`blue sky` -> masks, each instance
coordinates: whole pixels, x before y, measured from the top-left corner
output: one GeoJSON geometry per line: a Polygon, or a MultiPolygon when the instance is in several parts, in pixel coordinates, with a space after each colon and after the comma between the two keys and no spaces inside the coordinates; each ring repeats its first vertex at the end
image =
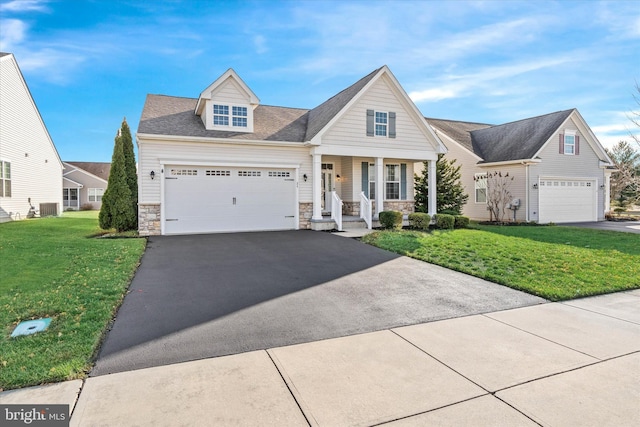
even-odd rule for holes
{"type": "Polygon", "coordinates": [[[425,116],[497,124],[576,107],[605,147],[628,137],[629,111],[639,109],[633,98],[636,82],[640,83],[640,2],[636,1],[391,1],[215,1],[20,0],[0,2],[0,51],[13,52],[63,161],[110,161],[114,137],[124,115],[135,133],[147,93],[195,97],[226,70],[233,67],[264,104],[311,109],[383,64],[387,64],[425,116]]]}

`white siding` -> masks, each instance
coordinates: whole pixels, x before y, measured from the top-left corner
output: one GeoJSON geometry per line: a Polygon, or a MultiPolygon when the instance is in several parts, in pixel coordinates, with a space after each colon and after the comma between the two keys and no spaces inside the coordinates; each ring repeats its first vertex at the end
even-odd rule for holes
{"type": "Polygon", "coordinates": [[[461,166],[461,182],[465,192],[469,197],[467,203],[463,206],[462,213],[472,219],[479,220],[488,220],[488,212],[486,203],[475,203],[475,184],[474,177],[476,173],[484,173],[485,171],[477,166],[478,158],[465,149],[453,142],[445,141],[445,144],[448,150],[444,157],[450,161],[456,159],[455,166],[461,166]]]}
{"type": "Polygon", "coordinates": [[[229,77],[226,81],[219,86],[211,94],[211,99],[215,102],[233,104],[237,105],[242,104],[242,105],[249,104],[250,98],[234,80],[233,78],[229,77]]]}
{"type": "Polygon", "coordinates": [[[429,135],[423,125],[415,121],[413,113],[409,111],[409,106],[402,102],[399,97],[392,88],[393,83],[385,75],[372,85],[369,89],[331,128],[323,137],[322,146],[347,146],[363,148],[389,148],[398,150],[398,157],[411,158],[411,151],[434,152],[434,146],[429,142],[433,137],[429,135]],[[396,113],[396,138],[380,137],[366,137],[366,113],[367,109],[396,113]]]}
{"type": "Polygon", "coordinates": [[[275,164],[284,164],[299,165],[299,203],[312,202],[312,160],[307,147],[267,146],[251,144],[239,144],[204,142],[183,142],[147,141],[139,139],[139,171],[140,203],[160,203],[161,173],[160,160],[172,159],[187,162],[200,162],[213,164],[220,163],[275,164]],[[151,181],[150,174],[152,170],[156,173],[155,179],[151,181]],[[302,177],[305,173],[309,177],[306,183],[302,177]]]}
{"type": "MultiPolygon", "coordinates": [[[[516,212],[516,221],[526,221],[526,169],[524,165],[504,165],[488,168],[478,168],[478,173],[486,172],[489,173],[493,173],[497,172],[502,173],[503,176],[508,173],[510,178],[513,177],[513,179],[510,183],[509,190],[512,199],[520,199],[520,207],[516,212]]],[[[514,218],[513,211],[507,209],[504,220],[513,220],[514,218]]],[[[489,211],[487,211],[485,206],[484,216],[481,216],[475,219],[489,220],[489,211]]],[[[474,194],[470,194],[470,201],[474,196],[474,194]]],[[[478,208],[478,214],[480,211],[478,208]]]]}
{"type": "MultiPolygon", "coordinates": [[[[597,208],[598,214],[598,220],[604,220],[604,204],[605,191],[598,186],[604,184],[604,170],[599,167],[599,157],[589,143],[588,139],[572,119],[569,119],[567,124],[557,131],[540,153],[539,156],[542,162],[535,166],[530,166],[530,181],[531,185],[538,182],[539,176],[552,177],[592,178],[597,180],[598,194],[597,208]],[[565,129],[576,130],[579,137],[579,155],[574,155],[559,154],[559,134],[564,133],[565,129]]],[[[531,209],[531,220],[538,220],[538,191],[533,189],[530,193],[531,209]]]]}
{"type": "Polygon", "coordinates": [[[12,196],[0,198],[0,222],[16,217],[25,218],[29,208],[28,198],[31,202],[38,210],[40,203],[56,203],[60,214],[62,206],[62,164],[16,63],[12,56],[0,57],[0,159],[11,162],[12,196]]]}

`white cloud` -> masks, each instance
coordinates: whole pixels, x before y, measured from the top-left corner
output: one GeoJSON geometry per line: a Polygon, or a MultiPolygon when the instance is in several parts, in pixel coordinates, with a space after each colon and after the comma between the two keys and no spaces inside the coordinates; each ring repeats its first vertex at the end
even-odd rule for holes
{"type": "Polygon", "coordinates": [[[48,2],[47,0],[14,0],[6,3],[0,4],[0,12],[14,12],[43,11],[48,11],[48,7],[46,6],[48,2]]]}
{"type": "Polygon", "coordinates": [[[6,52],[12,52],[15,46],[22,42],[24,40],[26,31],[28,27],[22,20],[15,19],[0,20],[0,50],[6,52]]]}
{"type": "Polygon", "coordinates": [[[438,101],[450,98],[454,98],[459,96],[459,91],[451,88],[435,88],[431,89],[427,89],[422,91],[416,91],[409,93],[409,97],[415,102],[430,101],[438,101]]]}

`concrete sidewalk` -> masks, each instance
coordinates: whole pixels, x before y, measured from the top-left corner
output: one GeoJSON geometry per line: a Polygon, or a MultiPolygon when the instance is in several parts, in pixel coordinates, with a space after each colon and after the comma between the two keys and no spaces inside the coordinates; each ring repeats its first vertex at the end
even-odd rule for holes
{"type": "Polygon", "coordinates": [[[454,426],[640,426],[640,290],[560,303],[552,303],[434,322],[351,336],[96,377],[59,384],[0,393],[0,403],[52,404],[69,403],[72,410],[71,426],[183,425],[370,426],[382,424],[393,426],[449,425],[454,426]]]}

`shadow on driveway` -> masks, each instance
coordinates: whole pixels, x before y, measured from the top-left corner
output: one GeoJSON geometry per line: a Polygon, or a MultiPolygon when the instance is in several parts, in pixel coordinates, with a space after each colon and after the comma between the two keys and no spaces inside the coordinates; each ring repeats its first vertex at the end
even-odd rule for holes
{"type": "Polygon", "coordinates": [[[150,237],[141,263],[114,323],[102,347],[92,376],[273,347],[384,329],[427,321],[540,303],[544,300],[501,286],[375,248],[352,239],[311,231],[247,233],[150,237]]]}

